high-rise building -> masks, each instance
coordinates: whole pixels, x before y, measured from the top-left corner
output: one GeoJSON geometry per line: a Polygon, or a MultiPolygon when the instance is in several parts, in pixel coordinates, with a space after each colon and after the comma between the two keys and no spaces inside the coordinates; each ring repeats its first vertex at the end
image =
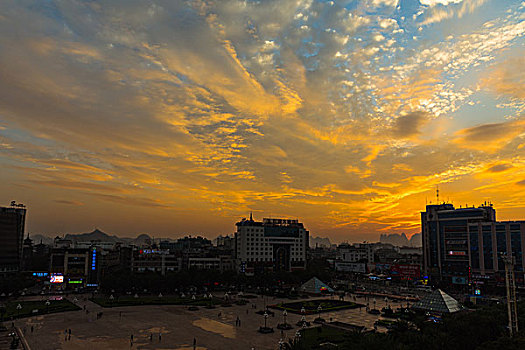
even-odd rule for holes
{"type": "Polygon", "coordinates": [[[422,236],[423,246],[423,270],[434,281],[457,284],[467,284],[478,278],[494,281],[503,281],[505,268],[502,258],[504,254],[512,254],[516,261],[515,268],[517,281],[523,283],[523,273],[525,266],[523,255],[525,248],[525,221],[496,221],[496,213],[491,204],[478,207],[456,208],[451,204],[426,205],[426,211],[421,213],[422,236]]]}
{"type": "Polygon", "coordinates": [[[250,220],[244,219],[237,223],[236,222],[237,230],[235,234],[235,256],[239,267],[239,271],[245,273],[250,274],[266,270],[279,271],[288,271],[301,270],[306,268],[306,256],[309,245],[309,233],[298,220],[288,219],[272,219],[264,218],[262,222],[255,221],[250,214],[250,220]]]}
{"type": "Polygon", "coordinates": [[[26,209],[22,205],[13,203],[12,203],[11,207],[0,207],[0,273],[16,272],[20,270],[22,261],[22,251],[25,225],[26,209]]]}

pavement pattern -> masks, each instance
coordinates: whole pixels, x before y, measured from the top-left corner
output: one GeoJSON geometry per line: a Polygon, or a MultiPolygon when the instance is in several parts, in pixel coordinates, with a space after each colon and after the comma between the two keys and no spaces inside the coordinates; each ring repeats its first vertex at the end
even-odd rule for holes
{"type": "MultiPolygon", "coordinates": [[[[287,322],[293,325],[294,329],[282,332],[276,328],[276,324],[284,322],[282,314],[279,310],[273,310],[276,316],[268,316],[267,325],[274,328],[275,334],[261,334],[257,332],[258,328],[264,325],[264,317],[254,312],[263,308],[265,303],[274,304],[291,300],[258,297],[245,306],[219,307],[212,309],[201,308],[197,311],[189,311],[187,306],[135,306],[108,308],[103,308],[78,295],[75,301],[80,307],[88,309],[88,313],[84,310],[37,316],[16,321],[17,326],[24,330],[25,338],[33,350],[44,350],[67,349],[77,350],[100,349],[127,349],[192,350],[195,337],[197,350],[209,350],[222,349],[243,350],[278,349],[279,340],[293,338],[298,328],[294,324],[301,319],[301,315],[288,313],[287,322]],[[241,322],[241,326],[236,326],[237,316],[241,322]],[[256,304],[257,308],[253,309],[250,303],[256,304]],[[102,311],[102,317],[97,316],[102,311]]],[[[339,321],[364,326],[370,329],[379,317],[367,313],[364,308],[331,312],[326,312],[321,315],[327,321],[339,321]]],[[[376,299],[376,308],[381,308],[388,304],[384,300],[376,299]]],[[[400,307],[401,303],[388,301],[393,308],[400,307]]],[[[365,298],[356,298],[357,303],[366,304],[365,298]]],[[[307,320],[311,322],[318,315],[308,315],[307,320]]],[[[374,306],[374,299],[370,298],[370,307],[374,306]]],[[[354,301],[352,295],[344,300],[354,301]]]]}

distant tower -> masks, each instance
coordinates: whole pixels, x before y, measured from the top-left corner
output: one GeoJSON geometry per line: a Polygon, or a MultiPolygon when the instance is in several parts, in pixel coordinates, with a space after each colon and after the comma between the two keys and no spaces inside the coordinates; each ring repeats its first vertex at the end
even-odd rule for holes
{"type": "Polygon", "coordinates": [[[436,194],[437,204],[440,204],[439,197],[439,185],[436,185],[436,194]]]}
{"type": "Polygon", "coordinates": [[[250,221],[253,221],[252,211],[251,213],[250,211],[250,221]]]}

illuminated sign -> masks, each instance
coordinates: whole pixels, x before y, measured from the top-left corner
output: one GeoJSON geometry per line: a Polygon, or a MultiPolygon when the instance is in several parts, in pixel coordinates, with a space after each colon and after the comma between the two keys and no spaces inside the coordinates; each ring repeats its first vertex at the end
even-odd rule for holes
{"type": "Polygon", "coordinates": [[[64,276],[62,275],[52,275],[50,278],[50,283],[63,283],[64,281],[64,276]]]}
{"type": "Polygon", "coordinates": [[[68,283],[71,284],[80,284],[83,282],[80,280],[81,281],[77,280],[69,280],[68,283]]]}
{"type": "Polygon", "coordinates": [[[448,251],[448,255],[455,256],[466,256],[466,252],[464,251],[448,251]]]}
{"type": "Polygon", "coordinates": [[[32,275],[38,277],[44,277],[48,276],[48,273],[46,272],[33,272],[32,275]]]}
{"type": "Polygon", "coordinates": [[[94,270],[96,269],[96,248],[93,248],[92,255],[92,260],[91,269],[94,270]]]}
{"type": "Polygon", "coordinates": [[[99,285],[96,283],[89,283],[88,282],[87,287],[96,287],[99,285]]]}
{"type": "Polygon", "coordinates": [[[138,253],[143,254],[168,254],[169,252],[168,250],[150,249],[142,249],[138,251],[140,252],[138,253]]]}
{"type": "Polygon", "coordinates": [[[474,294],[477,295],[481,295],[481,290],[479,289],[475,289],[475,290],[474,294]]]}

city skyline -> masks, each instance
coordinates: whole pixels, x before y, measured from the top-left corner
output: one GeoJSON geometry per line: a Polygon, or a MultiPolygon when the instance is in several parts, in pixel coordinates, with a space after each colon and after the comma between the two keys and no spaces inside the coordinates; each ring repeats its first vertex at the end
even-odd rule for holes
{"type": "Polygon", "coordinates": [[[467,0],[271,1],[191,1],[128,1],[94,2],[3,2],[0,7],[0,94],[0,193],[6,207],[12,199],[28,205],[26,232],[47,234],[87,232],[95,226],[113,234],[124,236],[145,233],[174,238],[188,234],[211,236],[234,233],[237,220],[247,216],[299,218],[314,236],[329,237],[333,242],[369,240],[383,233],[420,233],[420,213],[431,200],[435,204],[438,185],[441,200],[452,202],[456,207],[493,202],[500,221],[525,219],[525,144],[524,1],[467,0]]]}

